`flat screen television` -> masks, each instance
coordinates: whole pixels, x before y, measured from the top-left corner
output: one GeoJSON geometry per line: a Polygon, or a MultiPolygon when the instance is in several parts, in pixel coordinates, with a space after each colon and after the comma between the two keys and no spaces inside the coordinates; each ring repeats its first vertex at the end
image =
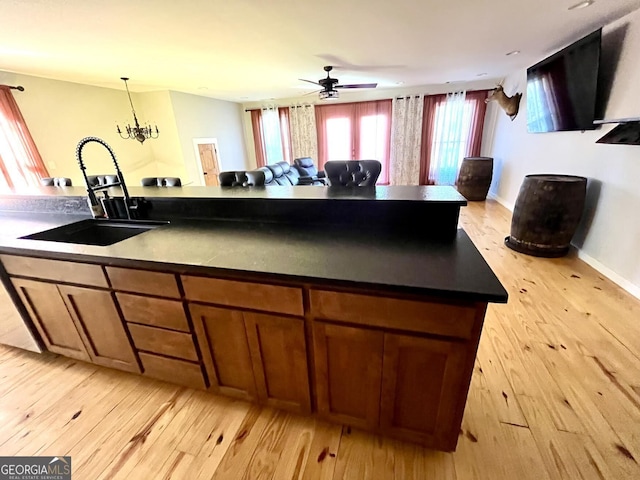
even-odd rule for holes
{"type": "Polygon", "coordinates": [[[529,132],[536,133],[558,131],[590,130],[594,129],[599,66],[600,60],[602,28],[527,69],[527,127],[529,132]]]}

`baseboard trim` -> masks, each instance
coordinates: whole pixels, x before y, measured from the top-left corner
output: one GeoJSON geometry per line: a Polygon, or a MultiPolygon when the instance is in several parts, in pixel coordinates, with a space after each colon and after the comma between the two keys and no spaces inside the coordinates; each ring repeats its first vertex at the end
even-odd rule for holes
{"type": "Polygon", "coordinates": [[[514,208],[514,204],[508,202],[504,199],[496,194],[489,192],[487,196],[487,197],[496,201],[510,211],[513,212],[514,208]]]}
{"type": "MultiPolygon", "coordinates": [[[[640,286],[633,283],[623,277],[583,251],[583,250],[576,247],[578,258],[580,259],[626,291],[633,296],[640,299],[640,286]]],[[[512,204],[496,194],[490,193],[489,192],[488,197],[496,201],[513,213],[514,208],[514,204],[512,204]]]]}
{"type": "Polygon", "coordinates": [[[577,249],[577,257],[605,276],[633,296],[640,299],[640,287],[629,281],[612,270],[580,249],[577,249]]]}

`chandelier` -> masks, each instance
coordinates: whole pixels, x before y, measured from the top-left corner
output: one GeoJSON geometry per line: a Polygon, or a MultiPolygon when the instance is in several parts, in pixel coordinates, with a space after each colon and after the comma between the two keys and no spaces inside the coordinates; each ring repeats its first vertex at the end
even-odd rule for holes
{"type": "Polygon", "coordinates": [[[158,139],[159,133],[157,126],[152,127],[148,124],[143,127],[141,127],[137,118],[128,87],[127,82],[130,79],[126,77],[121,77],[125,84],[133,115],[135,124],[134,128],[129,124],[126,125],[124,133],[117,124],[117,131],[122,139],[133,139],[138,140],[142,145],[146,139],[158,139]]]}

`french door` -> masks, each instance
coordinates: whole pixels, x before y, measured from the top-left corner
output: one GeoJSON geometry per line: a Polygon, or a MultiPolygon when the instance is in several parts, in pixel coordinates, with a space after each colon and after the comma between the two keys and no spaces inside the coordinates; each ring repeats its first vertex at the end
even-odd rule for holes
{"type": "Polygon", "coordinates": [[[392,104],[390,100],[315,106],[318,135],[318,165],[321,170],[326,161],[337,160],[368,160],[372,159],[380,161],[382,165],[382,170],[377,184],[388,184],[388,177],[390,150],[391,120],[392,104]]]}

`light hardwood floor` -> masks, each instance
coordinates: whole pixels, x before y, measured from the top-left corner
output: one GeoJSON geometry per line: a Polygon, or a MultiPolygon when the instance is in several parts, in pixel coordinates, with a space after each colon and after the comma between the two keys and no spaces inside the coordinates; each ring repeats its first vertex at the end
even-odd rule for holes
{"type": "Polygon", "coordinates": [[[49,354],[38,355],[0,345],[0,455],[72,455],[73,479],[430,479],[640,479],[640,302],[573,256],[559,259],[533,258],[506,249],[502,243],[509,230],[510,212],[493,201],[471,204],[462,210],[461,223],[510,293],[509,304],[489,306],[456,453],[437,452],[292,415],[157,382],[49,354]]]}

